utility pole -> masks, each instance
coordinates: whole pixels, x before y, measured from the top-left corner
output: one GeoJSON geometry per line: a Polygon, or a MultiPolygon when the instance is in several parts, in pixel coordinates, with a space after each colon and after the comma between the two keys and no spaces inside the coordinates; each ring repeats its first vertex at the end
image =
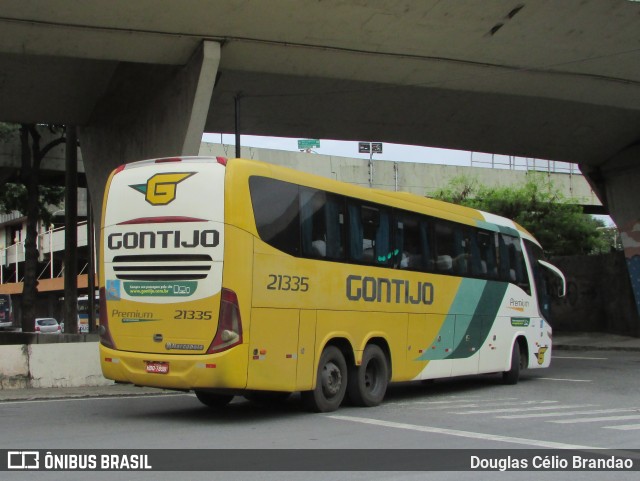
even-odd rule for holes
{"type": "Polygon", "coordinates": [[[64,296],[65,318],[65,331],[74,334],[78,332],[77,304],[77,189],[77,134],[75,126],[67,125],[66,130],[65,180],[65,241],[64,264],[64,296]]]}
{"type": "Polygon", "coordinates": [[[96,329],[95,304],[95,254],[94,231],[94,222],[91,198],[87,188],[87,240],[88,262],[88,290],[88,333],[94,333],[96,329]]]}
{"type": "Polygon", "coordinates": [[[241,157],[240,120],[240,101],[242,97],[242,92],[238,92],[234,97],[235,109],[235,155],[237,159],[241,157]]]}

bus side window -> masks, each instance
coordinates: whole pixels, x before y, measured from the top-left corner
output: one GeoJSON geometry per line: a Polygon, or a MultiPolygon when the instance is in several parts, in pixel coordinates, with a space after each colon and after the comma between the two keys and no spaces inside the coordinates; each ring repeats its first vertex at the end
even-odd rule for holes
{"type": "Polygon", "coordinates": [[[456,252],[453,228],[452,223],[436,220],[434,229],[435,235],[435,250],[436,254],[435,263],[435,271],[437,272],[451,274],[453,273],[453,260],[456,252]]]}
{"type": "Polygon", "coordinates": [[[455,225],[453,229],[454,239],[454,249],[453,266],[455,274],[463,276],[469,272],[470,250],[470,235],[469,230],[466,226],[460,225],[455,225]]]}
{"type": "Polygon", "coordinates": [[[388,209],[381,208],[377,206],[361,204],[352,201],[348,203],[349,225],[349,259],[356,262],[377,265],[390,265],[393,258],[390,239],[390,217],[388,209]]]}
{"type": "Polygon", "coordinates": [[[496,248],[496,233],[481,230],[477,232],[477,241],[480,260],[479,265],[480,277],[493,280],[498,279],[498,274],[496,248]]]}
{"type": "Polygon", "coordinates": [[[325,192],[302,188],[300,194],[300,200],[302,252],[304,257],[325,258],[334,260],[341,259],[344,251],[343,246],[344,218],[342,198],[325,192]]]}
{"type": "Polygon", "coordinates": [[[480,233],[477,229],[469,229],[469,249],[470,259],[469,258],[470,265],[470,269],[471,275],[475,277],[486,278],[486,270],[487,268],[485,263],[483,271],[482,266],[482,262],[478,240],[478,237],[480,233]]]}
{"type": "Polygon", "coordinates": [[[524,261],[524,257],[519,238],[510,235],[500,234],[500,260],[502,279],[506,281],[517,285],[530,295],[531,292],[530,285],[524,261]]]}
{"type": "Polygon", "coordinates": [[[257,231],[261,239],[270,245],[282,251],[295,256],[300,255],[300,226],[299,213],[298,186],[294,184],[277,180],[255,176],[249,179],[250,194],[254,212],[257,231]]]}
{"type": "Polygon", "coordinates": [[[498,233],[498,260],[499,280],[506,282],[511,282],[511,277],[508,250],[504,239],[504,235],[498,233]]]}
{"type": "Polygon", "coordinates": [[[428,259],[431,259],[429,247],[428,228],[427,221],[422,219],[417,215],[402,212],[397,215],[396,246],[398,252],[395,263],[398,268],[419,271],[428,271],[430,267],[433,271],[433,263],[429,266],[428,259]]]}

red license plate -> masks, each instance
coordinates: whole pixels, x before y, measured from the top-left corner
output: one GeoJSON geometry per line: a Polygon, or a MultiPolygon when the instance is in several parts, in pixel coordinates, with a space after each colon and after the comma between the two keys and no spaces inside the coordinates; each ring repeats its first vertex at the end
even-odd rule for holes
{"type": "Polygon", "coordinates": [[[167,374],[169,371],[169,362],[149,361],[145,361],[146,365],[146,373],[167,374]]]}

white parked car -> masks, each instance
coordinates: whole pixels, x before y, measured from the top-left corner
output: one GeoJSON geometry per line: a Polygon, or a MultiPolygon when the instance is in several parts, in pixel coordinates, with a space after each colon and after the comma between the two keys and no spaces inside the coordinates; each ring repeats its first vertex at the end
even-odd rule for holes
{"type": "Polygon", "coordinates": [[[35,332],[39,334],[61,334],[61,326],[55,318],[36,318],[35,323],[35,332]]]}

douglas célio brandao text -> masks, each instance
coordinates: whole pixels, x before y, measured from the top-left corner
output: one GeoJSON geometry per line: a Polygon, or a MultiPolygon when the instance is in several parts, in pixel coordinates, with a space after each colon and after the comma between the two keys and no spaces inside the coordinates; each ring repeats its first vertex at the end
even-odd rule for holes
{"type": "Polygon", "coordinates": [[[470,470],[509,471],[524,470],[528,471],[543,470],[622,470],[626,471],[638,469],[635,465],[634,460],[626,457],[611,455],[590,456],[586,453],[582,454],[570,454],[546,455],[506,456],[502,457],[474,455],[470,455],[470,470]]]}

